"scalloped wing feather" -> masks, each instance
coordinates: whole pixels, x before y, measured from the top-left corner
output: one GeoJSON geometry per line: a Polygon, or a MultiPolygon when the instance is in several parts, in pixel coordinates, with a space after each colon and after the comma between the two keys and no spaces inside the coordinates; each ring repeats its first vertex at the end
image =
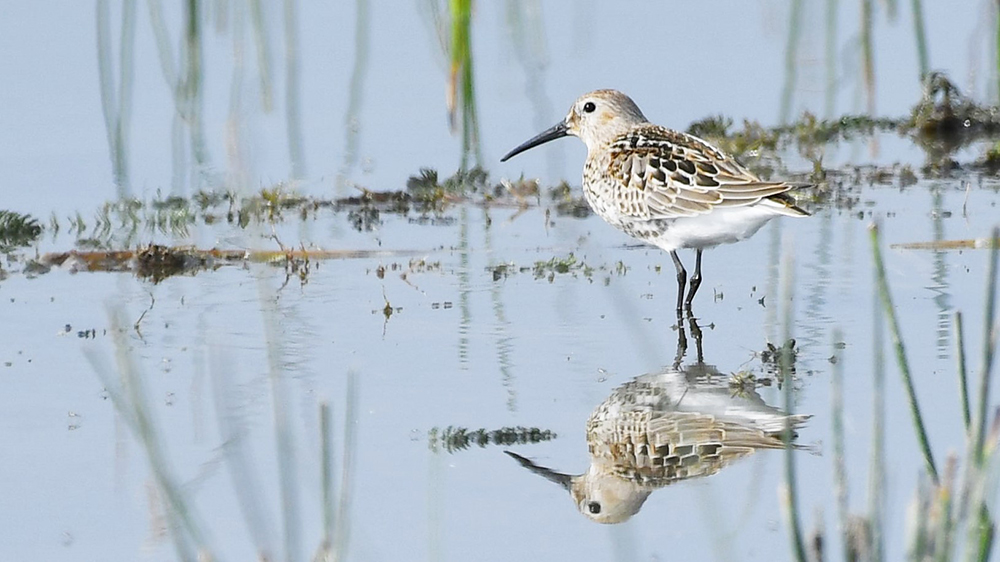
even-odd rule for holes
{"type": "Polygon", "coordinates": [[[613,198],[620,213],[641,220],[689,217],[707,213],[716,207],[740,207],[764,203],[778,214],[803,217],[809,214],[794,205],[794,201],[784,193],[809,184],[763,181],[732,158],[699,138],[653,125],[647,125],[632,130],[610,143],[606,150],[608,164],[605,181],[610,180],[613,198]]]}

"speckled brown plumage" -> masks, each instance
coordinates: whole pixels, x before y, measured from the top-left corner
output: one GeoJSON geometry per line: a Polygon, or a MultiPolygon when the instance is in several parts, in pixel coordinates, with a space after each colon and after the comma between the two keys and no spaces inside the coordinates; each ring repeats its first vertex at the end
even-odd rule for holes
{"type": "Polygon", "coordinates": [[[700,267],[702,250],[720,244],[737,242],[753,235],[770,219],[780,215],[796,217],[808,216],[807,212],[796,205],[789,192],[805,185],[790,182],[761,180],[734,158],[699,138],[650,123],[629,96],[614,90],[598,90],[579,97],[563,121],[510,151],[502,161],[533,147],[566,135],[578,136],[589,147],[582,182],[586,200],[601,218],[627,234],[669,252],[677,270],[678,287],[677,310],[688,309],[701,281],[700,267]],[[696,266],[686,300],[683,294],[688,275],[675,251],[685,248],[697,250],[696,266]]]}

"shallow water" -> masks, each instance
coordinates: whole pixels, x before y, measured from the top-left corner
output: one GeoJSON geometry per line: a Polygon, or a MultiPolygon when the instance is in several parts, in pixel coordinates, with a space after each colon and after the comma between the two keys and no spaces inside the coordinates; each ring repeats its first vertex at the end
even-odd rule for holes
{"type": "MultiPolygon", "coordinates": [[[[539,206],[455,204],[437,215],[383,213],[374,231],[355,231],[345,212],[320,211],[310,220],[237,226],[197,224],[183,236],[143,231],[132,241],[274,250],[277,244],[383,252],[373,257],[312,262],[304,280],[271,265],[227,266],[154,284],[127,273],[12,274],[1,281],[0,433],[0,559],[178,559],[146,450],[111,397],[119,382],[110,310],[122,311],[125,342],[141,373],[140,403],[152,418],[165,461],[159,464],[177,481],[207,547],[219,559],[251,559],[261,551],[297,561],[311,556],[323,537],[319,404],[332,405],[334,486],[351,497],[346,512],[335,513],[349,559],[788,559],[788,530],[781,511],[782,451],[760,450],[706,478],[685,480],[654,490],[636,515],[623,525],[597,526],[579,513],[567,493],[503,454],[508,449],[560,473],[579,474],[589,465],[586,420],[619,386],[674,364],[678,349],[674,274],[669,255],[639,246],[598,219],[558,216],[544,195],[539,206]],[[554,440],[449,451],[432,437],[453,428],[493,430],[519,426],[555,432],[554,440]],[[535,265],[571,254],[577,259],[568,272],[534,275],[535,265]],[[105,381],[88,360],[106,361],[105,381]]],[[[859,199],[851,209],[816,205],[812,218],[774,220],[749,241],[705,252],[703,285],[695,303],[705,362],[719,370],[718,387],[740,370],[772,379],[760,353],[791,335],[797,340],[795,412],[813,416],[797,430],[799,505],[807,532],[820,521],[837,558],[830,396],[834,353],[844,374],[846,453],[853,512],[866,510],[876,323],[869,223],[881,219],[886,266],[936,461],[964,446],[951,326],[952,311],[964,311],[969,367],[978,369],[987,251],[889,250],[896,243],[983,238],[997,221],[998,181],[970,172],[905,187],[844,180],[844,192],[859,199]],[[792,325],[783,324],[781,260],[791,255],[792,325]]],[[[672,34],[660,33],[654,17],[633,20],[654,51],[676,52],[671,83],[649,79],[648,64],[608,54],[614,38],[592,32],[615,15],[602,3],[573,4],[569,25],[556,5],[544,4],[545,56],[520,63],[500,6],[478,4],[475,24],[484,162],[493,177],[525,175],[576,184],[584,149],[573,139],[499,165],[498,155],[557,119],[576,94],[611,84],[632,94],[651,118],[677,127],[718,112],[775,123],[780,107],[785,5],[732,3],[709,15],[695,5],[673,7],[671,22],[713,20],[722,43],[707,45],[700,26],[674,25],[672,34]],[[683,53],[693,43],[755,85],[751,96],[708,86],[698,77],[705,61],[683,53]],[[525,94],[525,69],[542,61],[540,97],[525,94]]],[[[460,148],[447,129],[435,40],[416,7],[371,6],[372,34],[360,112],[357,164],[344,165],[345,117],[353,55],[354,13],[324,13],[300,5],[304,179],[288,183],[306,194],[353,193],[336,176],[375,189],[400,189],[419,166],[452,169],[460,148]]],[[[12,24],[32,10],[0,23],[0,38],[26,56],[3,57],[2,68],[25,81],[0,99],[13,123],[0,129],[3,208],[59,219],[79,211],[89,222],[97,203],[116,197],[96,83],[95,44],[92,7],[71,4],[42,36],[12,24]]],[[[252,62],[239,89],[246,97],[236,119],[249,160],[235,161],[227,131],[231,36],[207,34],[205,123],[212,163],[196,172],[171,164],[172,101],[160,74],[144,7],[139,7],[129,191],[136,196],[234,186],[247,194],[291,177],[283,113],[260,113],[252,62]]],[[[903,554],[905,513],[923,467],[900,378],[886,347],[886,553],[891,560],[903,554]]],[[[878,54],[880,109],[901,116],[918,95],[907,14],[894,23],[879,20],[877,41],[901,46],[878,54]]],[[[979,14],[934,5],[925,7],[934,64],[961,75],[975,66],[960,42],[941,39],[949,30],[972,28],[979,14]]],[[[921,164],[925,155],[903,138],[883,137],[876,157],[864,142],[827,148],[830,167],[876,161],[921,164]]],[[[795,107],[821,111],[820,74],[804,54],[795,107]]],[[[72,249],[77,239],[63,228],[21,255],[72,249]]],[[[279,15],[268,12],[275,77],[282,76],[279,15]]],[[[767,406],[783,407],[777,384],[756,389],[767,406]]],[[[853,84],[839,87],[836,112],[850,111],[853,84]]],[[[698,361],[690,328],[684,366],[698,361]]],[[[804,53],[821,53],[819,35],[805,40],[804,53]]],[[[792,172],[809,172],[811,165],[791,155],[792,172]]],[[[175,34],[180,14],[166,11],[175,34]]]]}

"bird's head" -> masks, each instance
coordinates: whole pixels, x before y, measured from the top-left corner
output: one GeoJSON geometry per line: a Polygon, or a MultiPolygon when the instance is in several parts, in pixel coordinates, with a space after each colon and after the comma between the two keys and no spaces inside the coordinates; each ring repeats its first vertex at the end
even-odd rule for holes
{"type": "Polygon", "coordinates": [[[518,146],[503,157],[500,161],[505,161],[514,156],[531,148],[568,135],[577,136],[587,145],[589,151],[594,151],[635,126],[648,121],[630,97],[616,90],[605,89],[587,93],[576,100],[571,107],[566,117],[560,122],[518,146]]]}

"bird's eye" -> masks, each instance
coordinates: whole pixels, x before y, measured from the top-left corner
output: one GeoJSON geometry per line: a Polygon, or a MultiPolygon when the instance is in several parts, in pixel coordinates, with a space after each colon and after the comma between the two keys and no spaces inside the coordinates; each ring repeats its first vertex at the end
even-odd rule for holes
{"type": "MultiPolygon", "coordinates": [[[[599,514],[601,511],[601,507],[600,503],[596,502],[589,502],[587,508],[588,506],[588,511],[592,514],[599,514]]],[[[590,104],[591,106],[594,104],[590,104]]]]}
{"type": "MultiPolygon", "coordinates": [[[[594,102],[589,102],[589,101],[584,104],[583,109],[584,113],[592,113],[596,110],[596,106],[594,102]]],[[[599,510],[599,505],[598,508],[599,510]]]]}

